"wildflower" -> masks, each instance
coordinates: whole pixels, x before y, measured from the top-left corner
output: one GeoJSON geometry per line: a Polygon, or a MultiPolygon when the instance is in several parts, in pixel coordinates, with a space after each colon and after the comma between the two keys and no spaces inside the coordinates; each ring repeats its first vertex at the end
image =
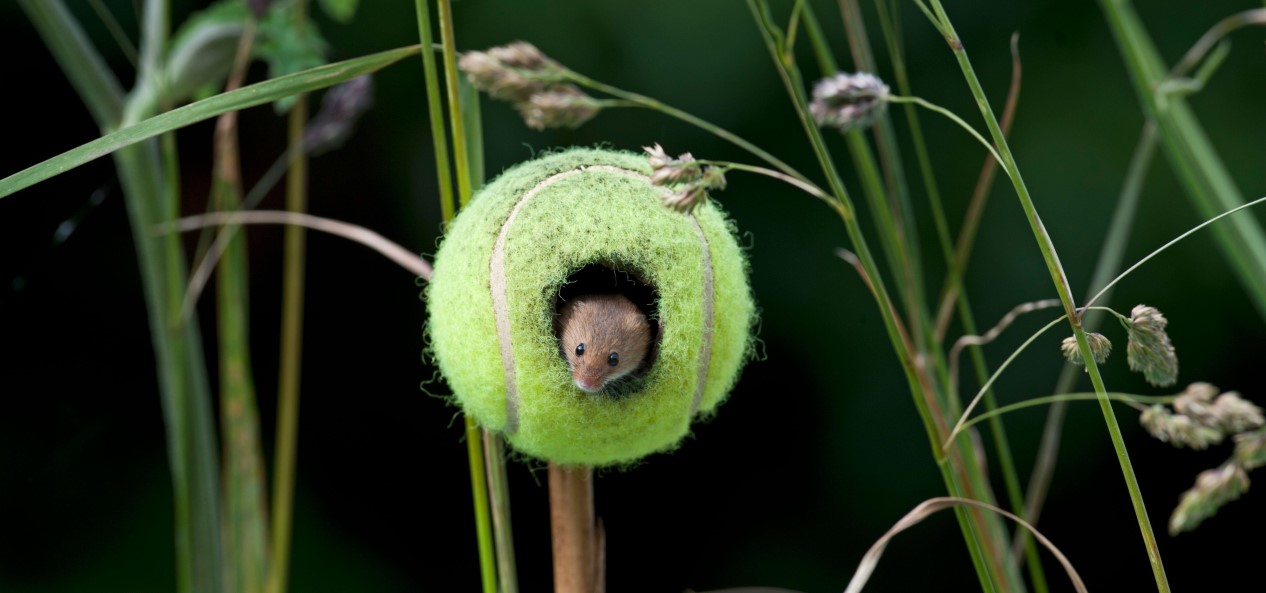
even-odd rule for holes
{"type": "Polygon", "coordinates": [[[1214,515],[1220,507],[1236,499],[1248,489],[1250,483],[1245,469],[1232,461],[1218,468],[1205,471],[1198,475],[1195,486],[1184,493],[1180,502],[1171,517],[1168,531],[1172,535],[1193,529],[1206,519],[1214,515]]]}
{"type": "Polygon", "coordinates": [[[1187,415],[1174,414],[1160,404],[1151,407],[1142,413],[1140,420],[1141,425],[1158,440],[1170,443],[1177,447],[1188,447],[1198,450],[1202,450],[1223,440],[1225,434],[1217,428],[1200,424],[1187,415]]]}
{"type": "MultiPolygon", "coordinates": [[[[1110,354],[1112,346],[1108,338],[1097,332],[1089,332],[1086,336],[1093,358],[1098,365],[1104,363],[1110,354]]],[[[1064,339],[1061,345],[1061,350],[1066,359],[1071,363],[1077,365],[1085,365],[1075,336],[1071,336],[1064,339]]]]}
{"type": "Polygon", "coordinates": [[[883,113],[889,94],[889,88],[878,78],[870,73],[860,72],[854,74],[840,73],[821,80],[814,86],[813,99],[810,104],[810,112],[819,126],[837,128],[842,131],[869,126],[883,113]]]}
{"type": "Polygon", "coordinates": [[[371,75],[362,75],[332,88],[323,97],[320,111],[307,125],[304,132],[303,143],[306,150],[313,154],[319,154],[338,147],[351,135],[354,125],[362,114],[370,107],[373,101],[373,83],[371,75]]]}
{"type": "Polygon", "coordinates": [[[1157,309],[1144,305],[1137,305],[1132,311],[1128,326],[1127,359],[1131,370],[1141,372],[1149,383],[1156,386],[1167,386],[1177,382],[1178,362],[1172,343],[1165,331],[1167,320],[1157,309]]]}
{"type": "Polygon", "coordinates": [[[669,188],[675,190],[663,198],[664,205],[680,212],[689,212],[708,199],[708,190],[718,190],[726,188],[726,181],[723,170],[719,167],[702,165],[696,161],[690,153],[685,153],[675,158],[670,157],[659,144],[649,147],[643,147],[648,155],[648,161],[652,169],[651,181],[653,185],[669,188]]]}

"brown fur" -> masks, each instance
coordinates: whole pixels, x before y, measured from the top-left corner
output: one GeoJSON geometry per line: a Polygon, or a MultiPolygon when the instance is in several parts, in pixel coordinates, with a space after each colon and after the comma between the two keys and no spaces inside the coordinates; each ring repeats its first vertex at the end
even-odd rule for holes
{"type": "Polygon", "coordinates": [[[646,317],[628,298],[618,294],[580,295],[561,304],[557,323],[562,353],[572,371],[574,383],[582,390],[593,393],[600,392],[613,382],[636,370],[643,364],[650,346],[650,326],[646,317]],[[619,354],[619,365],[612,367],[607,360],[612,352],[619,354]],[[585,353],[581,356],[576,356],[576,346],[585,343],[585,353]]]}

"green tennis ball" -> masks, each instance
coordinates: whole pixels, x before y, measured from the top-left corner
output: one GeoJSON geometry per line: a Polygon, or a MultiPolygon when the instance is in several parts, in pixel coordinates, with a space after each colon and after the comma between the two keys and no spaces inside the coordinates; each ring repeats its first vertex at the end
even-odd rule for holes
{"type": "Polygon", "coordinates": [[[500,432],[519,452],[560,464],[612,465],[631,462],[651,453],[674,448],[687,433],[694,416],[712,413],[730,390],[751,349],[755,310],[747,278],[747,263],[729,220],[710,202],[687,215],[661,206],[664,189],[650,185],[650,169],[645,155],[594,149],[570,149],[517,165],[483,188],[450,226],[434,260],[434,272],[426,292],[429,310],[428,330],[435,360],[463,409],[483,427],[500,432]],[[650,316],[659,326],[654,354],[633,392],[616,395],[587,393],[576,387],[554,331],[559,294],[578,271],[599,264],[638,279],[653,293],[650,316]]]}

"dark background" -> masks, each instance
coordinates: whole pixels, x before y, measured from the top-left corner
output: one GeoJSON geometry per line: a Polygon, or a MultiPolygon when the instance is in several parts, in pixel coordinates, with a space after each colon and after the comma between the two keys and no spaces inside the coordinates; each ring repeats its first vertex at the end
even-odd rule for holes
{"type": "MultiPolygon", "coordinates": [[[[765,359],[748,365],[730,400],[674,453],[655,455],[633,470],[601,472],[596,501],[606,524],[609,591],[664,591],[767,584],[814,592],[842,590],[862,554],[889,525],[920,501],[944,493],[928,443],[873,303],[851,268],[832,254],[847,242],[841,223],[817,202],[771,180],[734,173],[718,199],[737,221],[750,253],[765,359]]],[[[170,485],[152,350],[122,197],[110,159],[102,159],[0,202],[0,591],[166,591],[175,583],[170,485]],[[54,245],[53,231],[87,204],[95,191],[106,195],[66,242],[54,245]]],[[[478,578],[466,455],[456,409],[418,390],[436,372],[421,360],[424,307],[412,277],[377,255],[340,239],[310,233],[300,445],[291,583],[294,591],[474,591],[478,578]]],[[[1009,81],[1008,37],[1019,30],[1025,81],[1012,147],[1078,296],[1086,287],[1142,121],[1135,94],[1097,4],[1092,2],[951,2],[948,8],[997,110],[1009,81]]],[[[755,141],[817,179],[818,169],[744,2],[618,2],[466,1],[455,4],[459,48],[478,49],[523,38],[579,72],[685,109],[755,141]]],[[[370,227],[415,251],[433,253],[440,225],[421,65],[410,59],[379,74],[376,106],[344,149],[311,161],[311,212],[370,227]]],[[[1124,312],[1141,301],[1165,312],[1182,364],[1180,384],[1203,379],[1266,404],[1261,369],[1266,326],[1238,285],[1209,233],[1200,233],[1142,268],[1121,285],[1111,305],[1124,312]]],[[[1054,485],[1040,526],[1067,554],[1094,590],[1149,590],[1152,576],[1098,406],[1072,404],[1054,485]]],[[[1134,411],[1117,408],[1174,589],[1215,591],[1259,579],[1265,494],[1254,489],[1195,532],[1172,538],[1163,533],[1168,514],[1197,473],[1228,458],[1229,444],[1198,452],[1172,449],[1139,431],[1134,411]]],[[[2,176],[95,138],[96,128],[20,10],[0,3],[0,53],[8,57],[2,102],[5,119],[2,176]]],[[[628,151],[659,141],[673,154],[755,162],[739,149],[653,111],[612,109],[578,131],[529,131],[506,104],[483,102],[489,175],[549,147],[603,143],[628,151]]],[[[1228,61],[1192,104],[1240,188],[1250,199],[1264,194],[1266,57],[1259,28],[1236,33],[1228,61]]],[[[978,321],[988,326],[1017,303],[1055,296],[1011,187],[999,180],[967,279],[978,321]]],[[[954,520],[946,513],[894,540],[868,590],[973,590],[978,586],[954,520]]],[[[280,302],[280,229],[250,230],[254,364],[265,441],[271,458],[280,302]]],[[[905,4],[906,42],[915,92],[985,129],[949,50],[913,6],[905,4]]],[[[515,463],[510,468],[520,580],[523,591],[547,591],[550,577],[547,497],[542,468],[515,463]]],[[[410,2],[363,2],[352,26],[319,21],[339,60],[418,41],[410,2]]],[[[1159,151],[1126,258],[1134,261],[1200,220],[1159,151]]],[[[983,156],[980,147],[943,119],[924,112],[922,118],[953,227],[957,227],[983,156]]],[[[1167,1],[1138,2],[1144,21],[1170,64],[1218,19],[1260,3],[1167,1]]],[[[1019,359],[998,384],[1004,402],[1050,393],[1060,369],[1057,331],[1019,359]]],[[[245,178],[257,179],[284,147],[284,122],[268,107],[241,116],[245,178]]],[[[186,212],[204,208],[212,127],[207,122],[180,132],[186,212]]],[[[1045,414],[1038,408],[1006,419],[1022,475],[1027,478],[1045,414]]],[[[1118,351],[1104,369],[1110,390],[1162,394],[1126,370],[1123,335],[1109,328],[1118,351]]],[[[85,3],[69,2],[127,86],[132,70],[85,3]]],[[[933,228],[919,181],[912,181],[931,288],[941,283],[933,228]]],[[[1027,317],[986,353],[994,366],[1053,313],[1027,317]]],[[[842,65],[849,66],[837,7],[816,2],[842,65]]],[[[851,191],[859,191],[842,141],[829,138],[851,191]]],[[[131,1],[106,2],[134,36],[131,1]]],[[[1048,555],[1046,571],[1055,591],[1068,584],[1048,555]]],[[[177,22],[202,3],[174,2],[177,22]]],[[[205,336],[212,338],[212,315],[203,302],[205,336]]],[[[276,191],[264,207],[280,207],[276,191]]]]}

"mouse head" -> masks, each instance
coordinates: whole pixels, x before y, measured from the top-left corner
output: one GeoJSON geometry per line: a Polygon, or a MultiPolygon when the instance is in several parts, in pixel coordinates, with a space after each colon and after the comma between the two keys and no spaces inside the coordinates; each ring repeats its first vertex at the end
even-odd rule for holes
{"type": "Polygon", "coordinates": [[[616,294],[606,295],[587,295],[574,298],[560,306],[559,328],[560,346],[572,372],[574,385],[587,392],[600,393],[613,382],[640,368],[649,350],[650,328],[646,316],[626,297],[616,294]]]}

